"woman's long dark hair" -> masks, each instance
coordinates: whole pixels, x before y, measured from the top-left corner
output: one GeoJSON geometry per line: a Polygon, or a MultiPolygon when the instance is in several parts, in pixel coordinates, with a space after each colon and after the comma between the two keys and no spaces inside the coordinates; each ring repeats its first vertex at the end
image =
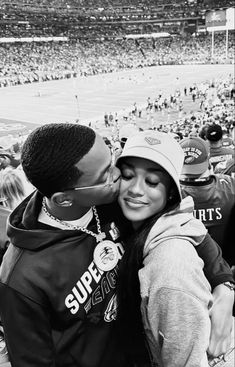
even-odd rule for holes
{"type": "Polygon", "coordinates": [[[131,364],[133,363],[137,366],[151,366],[149,351],[145,337],[140,307],[141,303],[140,286],[138,274],[139,270],[143,267],[143,250],[148,235],[152,227],[159,217],[176,207],[180,200],[178,192],[176,188],[171,200],[168,200],[166,207],[162,212],[157,214],[152,217],[147,219],[137,231],[131,233],[125,240],[125,252],[123,260],[121,264],[118,288],[118,298],[119,302],[118,313],[118,324],[121,341],[131,364]]]}

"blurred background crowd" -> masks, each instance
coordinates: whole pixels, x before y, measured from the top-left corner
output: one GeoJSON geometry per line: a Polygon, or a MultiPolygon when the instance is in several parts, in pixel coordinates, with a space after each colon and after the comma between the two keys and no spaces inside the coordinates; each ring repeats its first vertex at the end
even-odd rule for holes
{"type": "Polygon", "coordinates": [[[233,1],[206,0],[152,1],[126,1],[122,0],[110,1],[87,1],[79,0],[35,1],[31,0],[15,1],[0,1],[0,87],[4,87],[21,84],[106,73],[133,68],[142,68],[146,66],[186,64],[232,63],[234,52],[234,30],[229,31],[226,38],[226,33],[217,31],[214,36],[212,53],[212,34],[207,32],[206,25],[206,11],[222,9],[233,6],[233,1]],[[128,38],[133,36],[138,34],[138,38],[128,38]],[[38,41],[32,41],[36,36],[38,41]],[[155,37],[160,33],[161,37],[155,37]]]}

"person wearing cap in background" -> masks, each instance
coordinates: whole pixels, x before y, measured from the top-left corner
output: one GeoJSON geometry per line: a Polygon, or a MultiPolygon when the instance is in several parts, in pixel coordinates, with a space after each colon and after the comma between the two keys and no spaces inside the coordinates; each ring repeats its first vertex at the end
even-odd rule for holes
{"type": "Polygon", "coordinates": [[[223,139],[222,141],[223,133],[222,128],[220,125],[216,124],[211,124],[213,125],[209,125],[206,131],[205,137],[209,143],[210,153],[210,161],[212,165],[213,169],[214,169],[216,165],[220,162],[225,161],[230,159],[234,159],[234,149],[225,147],[223,145],[223,139]]]}
{"type": "MultiPolygon", "coordinates": [[[[234,358],[234,346],[230,339],[233,325],[232,308],[234,297],[233,286],[226,290],[227,297],[232,300],[226,325],[229,331],[230,337],[224,339],[224,351],[216,360],[211,358],[209,345],[211,326],[210,312],[216,299],[212,297],[210,287],[203,273],[203,265],[195,250],[207,232],[205,226],[193,216],[193,201],[191,197],[182,199],[179,180],[184,158],[184,153],[177,141],[168,134],[154,131],[145,131],[128,138],[121,155],[116,162],[121,172],[121,180],[119,196],[118,200],[124,215],[132,224],[133,229],[126,240],[126,250],[121,270],[120,291],[119,299],[120,321],[124,344],[131,359],[139,366],[145,366],[148,353],[144,347],[147,341],[152,365],[167,367],[193,366],[208,367],[208,361],[214,366],[215,360],[220,361],[221,366],[233,366],[234,358]]],[[[218,316],[223,317],[223,309],[218,316]]]]}
{"type": "Polygon", "coordinates": [[[190,195],[194,200],[195,207],[194,212],[195,217],[201,220],[208,230],[210,234],[222,248],[224,259],[232,266],[231,260],[233,260],[227,256],[232,252],[230,248],[234,245],[225,241],[226,230],[234,233],[234,227],[227,228],[227,224],[230,219],[231,211],[234,204],[235,196],[235,178],[222,174],[214,174],[211,170],[211,168],[208,142],[198,137],[189,137],[180,141],[180,144],[184,152],[184,162],[180,178],[181,190],[184,197],[190,195]]]}

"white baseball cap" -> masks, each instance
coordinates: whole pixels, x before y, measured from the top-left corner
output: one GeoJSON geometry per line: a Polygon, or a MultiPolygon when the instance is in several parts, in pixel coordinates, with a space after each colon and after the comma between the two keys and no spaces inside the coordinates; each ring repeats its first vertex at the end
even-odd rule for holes
{"type": "Polygon", "coordinates": [[[163,169],[167,171],[174,181],[177,187],[180,199],[182,199],[180,187],[179,179],[183,165],[184,157],[184,151],[176,140],[170,135],[166,133],[160,132],[153,130],[147,130],[138,133],[128,138],[121,154],[118,158],[117,163],[121,158],[128,157],[137,157],[147,159],[156,163],[160,165],[163,169]]]}

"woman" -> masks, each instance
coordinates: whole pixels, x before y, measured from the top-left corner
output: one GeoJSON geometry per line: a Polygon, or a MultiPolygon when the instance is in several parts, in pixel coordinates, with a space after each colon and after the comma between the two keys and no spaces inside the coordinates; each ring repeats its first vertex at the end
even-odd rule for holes
{"type": "MultiPolygon", "coordinates": [[[[210,313],[216,298],[212,297],[210,285],[203,273],[203,262],[198,256],[194,247],[200,244],[206,234],[206,230],[202,223],[193,217],[193,202],[191,196],[182,200],[180,191],[179,178],[183,163],[184,153],[178,143],[167,134],[154,131],[146,131],[129,138],[117,163],[122,175],[122,181],[120,186],[119,203],[126,218],[132,222],[134,233],[128,241],[129,245],[125,255],[126,259],[120,294],[120,312],[122,324],[124,329],[122,333],[127,350],[138,366],[143,366],[149,355],[153,366],[176,367],[190,366],[201,367],[208,366],[208,361],[214,366],[217,360],[223,365],[230,366],[232,362],[221,362],[225,354],[214,360],[207,354],[210,340],[211,330],[210,313]],[[144,347],[146,338],[148,353],[144,347]]],[[[230,336],[224,342],[224,352],[229,351],[225,358],[231,359],[233,355],[230,351],[230,336]]],[[[229,302],[234,299],[234,293],[227,289],[229,302]]],[[[232,316],[228,320],[228,330],[232,329],[232,316]]]]}

